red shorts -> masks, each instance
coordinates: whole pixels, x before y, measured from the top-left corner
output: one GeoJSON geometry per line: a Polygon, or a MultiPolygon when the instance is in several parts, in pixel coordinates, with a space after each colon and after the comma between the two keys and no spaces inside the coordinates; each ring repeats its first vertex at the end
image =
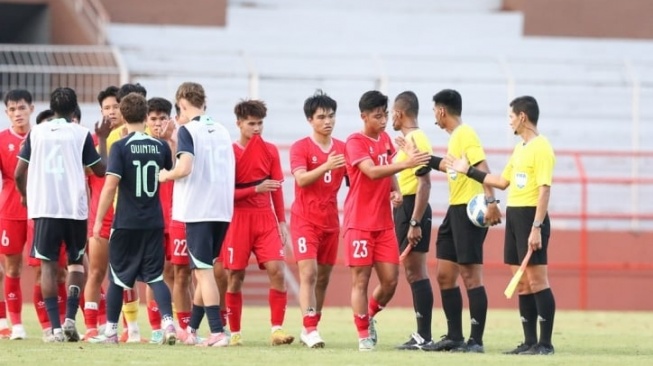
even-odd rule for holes
{"type": "Polygon", "coordinates": [[[339,240],[339,228],[327,231],[318,227],[308,220],[307,220],[295,214],[291,215],[290,230],[292,239],[294,256],[296,261],[307,260],[316,260],[319,265],[335,265],[337,258],[339,240]]]}
{"type": "MultiPolygon", "coordinates": [[[[34,228],[34,224],[33,220],[27,220],[27,239],[29,250],[27,254],[27,262],[28,266],[33,267],[40,267],[41,263],[41,260],[33,257],[33,246],[34,228]]],[[[60,267],[65,268],[67,267],[67,254],[65,245],[62,244],[60,250],[59,258],[58,263],[60,267]]]]}
{"type": "MultiPolygon", "coordinates": [[[[113,206],[110,206],[106,214],[103,219],[101,228],[100,233],[100,237],[108,240],[110,237],[111,231],[114,215],[114,211],[113,206]]],[[[87,238],[93,238],[93,226],[95,225],[96,213],[91,211],[89,215],[89,220],[87,228],[87,238]]]]}
{"type": "Polygon", "coordinates": [[[370,266],[376,263],[382,262],[386,263],[399,264],[399,248],[396,236],[393,229],[388,229],[380,231],[365,231],[354,229],[347,229],[344,235],[344,243],[346,250],[346,264],[349,266],[370,266]]]}
{"type": "Polygon", "coordinates": [[[231,221],[221,253],[222,261],[226,269],[241,270],[245,269],[248,265],[249,259],[252,253],[256,256],[259,268],[263,269],[266,262],[277,260],[283,261],[285,256],[283,245],[279,231],[278,223],[276,217],[271,209],[261,210],[241,210],[235,210],[231,221]]]}
{"type": "Polygon", "coordinates": [[[185,224],[177,221],[173,221],[169,228],[169,232],[166,236],[166,257],[172,264],[176,265],[189,266],[189,260],[187,248],[186,233],[185,224]]]}
{"type": "Polygon", "coordinates": [[[27,220],[12,220],[0,219],[0,233],[1,237],[0,246],[0,254],[9,255],[13,255],[22,253],[27,241],[27,220]]]}

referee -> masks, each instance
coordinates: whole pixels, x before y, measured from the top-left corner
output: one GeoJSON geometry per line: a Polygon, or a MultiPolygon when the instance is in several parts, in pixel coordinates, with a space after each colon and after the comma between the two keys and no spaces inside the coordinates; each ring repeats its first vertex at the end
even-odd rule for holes
{"type": "Polygon", "coordinates": [[[526,270],[518,286],[520,314],[525,338],[524,342],[505,354],[538,355],[550,355],[555,352],[551,340],[555,311],[555,300],[548,281],[547,270],[547,251],[550,234],[550,221],[547,213],[555,159],[552,147],[548,140],[538,132],[537,126],[539,115],[539,108],[536,100],[528,95],[514,99],[510,104],[510,125],[515,135],[519,135],[522,139],[514,149],[513,153],[501,176],[491,175],[469,166],[466,160],[448,156],[446,160],[447,166],[481,183],[503,189],[510,187],[507,199],[506,224],[504,251],[504,262],[509,265],[514,273],[530,248],[533,252],[526,270]],[[540,335],[538,341],[537,334],[537,323],[539,319],[540,335]]]}
{"type": "MultiPolygon", "coordinates": [[[[474,196],[484,193],[489,208],[484,221],[489,225],[495,225],[501,222],[501,215],[494,197],[494,191],[492,187],[480,184],[461,174],[446,169],[440,158],[432,157],[429,166],[433,169],[446,171],[449,188],[449,208],[439,228],[436,242],[437,276],[443,308],[447,322],[447,334],[437,342],[426,345],[421,348],[426,351],[446,351],[484,353],[483,338],[488,306],[487,294],[483,282],[483,245],[488,229],[474,226],[469,219],[466,212],[467,204],[474,196]],[[469,339],[465,342],[462,329],[463,298],[458,283],[459,276],[463,280],[469,302],[469,310],[471,329],[469,339]]],[[[444,89],[433,96],[436,124],[450,135],[447,152],[450,156],[463,157],[480,170],[489,172],[484,151],[479,138],[473,128],[462,121],[462,97],[456,90],[444,89]]]]}
{"type": "MultiPolygon", "coordinates": [[[[433,301],[432,287],[428,275],[426,261],[430,243],[432,212],[429,203],[431,185],[429,173],[418,177],[414,174],[417,168],[404,170],[398,173],[397,181],[403,198],[403,203],[394,209],[395,230],[401,253],[409,245],[414,246],[403,262],[406,278],[411,288],[417,325],[417,332],[412,334],[408,341],[395,348],[402,350],[419,350],[432,339],[431,328],[433,301]]],[[[414,141],[415,146],[419,151],[432,153],[432,146],[426,134],[419,128],[417,120],[419,109],[418,99],[413,91],[405,91],[398,95],[394,102],[392,113],[393,127],[395,131],[401,131],[404,139],[414,141]]],[[[406,153],[400,149],[395,159],[396,163],[407,159],[406,153]]]]}

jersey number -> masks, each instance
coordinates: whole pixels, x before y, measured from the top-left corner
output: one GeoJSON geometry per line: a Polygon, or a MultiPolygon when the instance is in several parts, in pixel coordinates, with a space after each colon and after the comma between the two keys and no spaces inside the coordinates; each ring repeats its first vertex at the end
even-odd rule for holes
{"type": "Polygon", "coordinates": [[[355,240],[352,242],[353,248],[353,257],[358,259],[363,258],[367,258],[368,254],[367,244],[367,240],[355,240]]]}
{"type": "Polygon", "coordinates": [[[185,240],[175,239],[173,243],[174,245],[174,256],[180,257],[181,256],[183,257],[188,256],[187,247],[187,241],[185,240]]]}
{"type": "Polygon", "coordinates": [[[388,165],[388,159],[387,154],[380,154],[382,155],[378,155],[378,161],[379,165],[388,165]]]}
{"type": "Polygon", "coordinates": [[[210,183],[222,183],[226,182],[225,172],[221,173],[216,171],[216,165],[228,159],[227,152],[227,148],[221,147],[206,146],[205,149],[208,157],[209,165],[210,183]]]}
{"type": "Polygon", "coordinates": [[[63,157],[60,151],[62,145],[56,144],[48,153],[45,160],[45,171],[46,173],[54,175],[56,180],[61,180],[65,172],[63,161],[63,157]]]}
{"type": "Polygon", "coordinates": [[[158,183],[159,165],[153,160],[148,161],[145,165],[141,165],[141,161],[134,160],[133,164],[136,168],[136,184],[135,191],[136,197],[140,198],[144,193],[151,198],[157,193],[158,183]],[[153,188],[149,190],[148,183],[150,180],[154,180],[153,188]],[[151,179],[152,176],[155,179],[151,179]]]}
{"type": "Polygon", "coordinates": [[[6,230],[3,230],[2,234],[1,243],[2,246],[7,247],[10,245],[10,241],[8,236],[6,230]]]}
{"type": "Polygon", "coordinates": [[[299,239],[298,237],[297,244],[298,248],[297,248],[299,253],[304,254],[307,252],[307,248],[306,241],[305,237],[300,237],[299,239]]]}
{"type": "Polygon", "coordinates": [[[332,170],[328,171],[324,174],[324,182],[327,183],[331,183],[332,179],[332,170]]]}
{"type": "Polygon", "coordinates": [[[227,249],[229,256],[229,263],[232,264],[233,264],[234,256],[234,251],[232,247],[228,247],[227,249]]]}

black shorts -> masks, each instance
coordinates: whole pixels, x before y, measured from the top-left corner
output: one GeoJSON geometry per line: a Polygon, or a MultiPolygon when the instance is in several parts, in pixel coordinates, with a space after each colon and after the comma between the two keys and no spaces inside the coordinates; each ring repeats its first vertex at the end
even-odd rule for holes
{"type": "Polygon", "coordinates": [[[444,219],[438,230],[436,245],[436,258],[446,260],[460,264],[483,264],[483,245],[488,229],[478,227],[471,223],[467,215],[465,203],[460,205],[450,205],[444,219]]]}
{"type": "Polygon", "coordinates": [[[109,259],[111,278],[118,285],[124,288],[133,288],[136,280],[148,283],[159,281],[163,279],[163,272],[165,260],[164,229],[116,229],[112,230],[109,240],[109,259]]]}
{"type": "MultiPolygon", "coordinates": [[[[405,249],[408,243],[407,236],[415,204],[416,195],[407,195],[403,197],[403,202],[400,206],[395,208],[393,211],[395,227],[395,232],[401,253],[405,249]]],[[[420,226],[422,231],[422,240],[411,250],[414,252],[420,252],[425,253],[429,251],[429,247],[431,235],[432,221],[432,211],[430,205],[428,203],[420,222],[420,226]]]]}
{"type": "MultiPolygon", "coordinates": [[[[507,207],[506,212],[506,225],[504,247],[504,263],[511,265],[520,265],[528,250],[528,238],[531,232],[536,210],[536,207],[507,207]]],[[[550,221],[547,213],[541,227],[541,234],[542,246],[541,250],[533,252],[529,261],[530,265],[546,265],[548,260],[547,255],[547,251],[550,234],[550,221]]]]}
{"type": "Polygon", "coordinates": [[[229,226],[229,222],[204,222],[186,223],[186,237],[190,268],[193,269],[212,269],[214,261],[218,258],[229,226]]]}
{"type": "Polygon", "coordinates": [[[82,264],[87,242],[86,234],[87,226],[87,220],[62,219],[50,218],[34,218],[34,236],[31,256],[41,260],[56,262],[58,261],[62,242],[65,243],[68,260],[68,265],[77,264],[82,264]]]}

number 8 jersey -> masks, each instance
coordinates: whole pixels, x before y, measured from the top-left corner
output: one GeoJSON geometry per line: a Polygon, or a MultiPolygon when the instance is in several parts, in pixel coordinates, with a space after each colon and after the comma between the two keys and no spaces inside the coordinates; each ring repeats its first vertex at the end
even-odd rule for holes
{"type": "Polygon", "coordinates": [[[184,154],[189,154],[193,156],[192,171],[188,176],[175,181],[173,197],[173,220],[189,223],[196,222],[230,222],[233,214],[235,182],[235,160],[230,135],[226,128],[219,123],[215,122],[208,116],[199,116],[179,128],[178,137],[177,158],[184,154]]]}
{"type": "Polygon", "coordinates": [[[49,218],[83,220],[88,219],[88,201],[84,168],[98,163],[101,159],[94,147],[93,141],[89,130],[77,124],[71,123],[64,119],[57,119],[42,123],[32,128],[18,157],[29,164],[27,182],[28,217],[32,219],[37,218],[49,218]]]}
{"type": "MultiPolygon", "coordinates": [[[[292,207],[292,213],[301,217],[324,229],[340,229],[337,202],[337,195],[346,172],[344,166],[326,173],[311,185],[301,188],[295,180],[295,197],[292,207]]],[[[303,169],[307,171],[312,171],[326,162],[331,153],[344,154],[345,150],[345,143],[332,137],[332,145],[325,151],[309,136],[296,142],[291,146],[290,153],[291,170],[293,174],[298,170],[303,169]]]]}

